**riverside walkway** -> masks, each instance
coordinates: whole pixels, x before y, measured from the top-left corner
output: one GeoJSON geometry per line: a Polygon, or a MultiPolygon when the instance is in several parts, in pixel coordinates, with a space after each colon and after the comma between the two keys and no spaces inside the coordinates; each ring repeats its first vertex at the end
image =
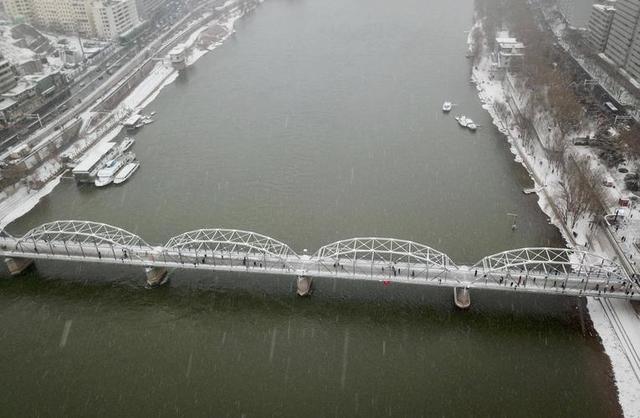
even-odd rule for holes
{"type": "Polygon", "coordinates": [[[447,255],[428,246],[411,241],[383,238],[353,238],[332,243],[322,247],[312,255],[299,255],[283,242],[253,232],[228,229],[203,229],[187,232],[171,238],[163,245],[150,245],[137,235],[117,227],[95,222],[70,220],[47,223],[30,230],[20,238],[0,231],[0,255],[5,256],[11,274],[19,274],[35,260],[48,260],[130,265],[145,268],[148,285],[159,285],[165,277],[168,269],[190,269],[235,272],[245,274],[288,275],[298,277],[298,292],[303,284],[309,290],[314,277],[377,281],[386,283],[395,282],[469,289],[485,289],[516,293],[532,293],[640,300],[640,288],[637,278],[628,276],[622,268],[611,260],[584,251],[558,248],[525,248],[506,251],[485,257],[473,265],[456,265],[447,255]]]}

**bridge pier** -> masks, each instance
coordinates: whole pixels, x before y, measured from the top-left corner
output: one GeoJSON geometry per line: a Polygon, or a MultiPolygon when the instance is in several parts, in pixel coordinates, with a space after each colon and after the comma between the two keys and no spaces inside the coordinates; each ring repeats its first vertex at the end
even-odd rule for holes
{"type": "Polygon", "coordinates": [[[470,295],[468,287],[454,287],[454,302],[456,306],[460,309],[465,310],[470,308],[471,302],[470,295]]]}
{"type": "Polygon", "coordinates": [[[26,258],[10,257],[5,258],[5,262],[11,275],[16,276],[20,274],[26,270],[29,266],[33,264],[33,259],[26,258]]]}
{"type": "Polygon", "coordinates": [[[302,297],[311,295],[312,287],[312,277],[306,276],[299,276],[298,275],[296,285],[297,283],[297,295],[302,297]]]}
{"type": "Polygon", "coordinates": [[[166,268],[161,267],[157,267],[147,266],[145,268],[146,282],[148,287],[153,288],[161,286],[167,282],[167,272],[166,268]]]}

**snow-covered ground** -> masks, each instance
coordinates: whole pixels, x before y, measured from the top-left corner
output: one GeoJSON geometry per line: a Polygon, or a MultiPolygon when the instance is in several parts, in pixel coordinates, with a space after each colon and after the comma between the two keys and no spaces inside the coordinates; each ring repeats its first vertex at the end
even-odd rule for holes
{"type": "Polygon", "coordinates": [[[0,26],[0,51],[7,60],[13,64],[18,64],[36,59],[36,53],[29,49],[21,47],[16,45],[17,40],[12,38],[11,31],[9,26],[0,26]]]}
{"type": "Polygon", "coordinates": [[[15,193],[0,203],[0,226],[0,230],[13,221],[27,213],[37,205],[40,200],[48,195],[60,182],[63,175],[59,174],[56,178],[49,182],[41,189],[34,191],[26,187],[22,187],[15,193]]]}
{"type": "MultiPolygon", "coordinates": [[[[42,36],[48,40],[51,48],[59,53],[57,57],[50,55],[47,56],[47,62],[44,66],[44,72],[46,73],[60,70],[64,72],[74,72],[74,70],[66,70],[63,64],[68,63],[74,65],[81,62],[83,51],[86,57],[94,54],[110,46],[109,42],[85,39],[81,39],[75,36],[68,36],[60,34],[49,33],[42,31],[38,31],[42,36]],[[68,55],[60,52],[67,51],[68,55]]],[[[0,53],[10,62],[15,65],[19,65],[40,58],[39,54],[26,47],[19,46],[20,40],[12,38],[12,25],[0,25],[0,53]]]]}
{"type": "MultiPolygon", "coordinates": [[[[616,259],[617,255],[601,230],[590,225],[588,219],[579,219],[574,228],[570,229],[558,215],[558,210],[554,206],[559,200],[559,183],[563,181],[562,173],[549,163],[544,147],[552,141],[547,137],[554,132],[542,128],[550,126],[549,115],[538,109],[535,123],[540,140],[526,144],[521,138],[521,132],[515,122],[514,109],[507,106],[508,111],[503,115],[499,115],[494,106],[497,102],[509,103],[508,97],[502,82],[493,76],[490,56],[485,55],[474,69],[472,75],[484,108],[491,114],[494,123],[505,136],[509,142],[516,161],[520,162],[527,170],[536,184],[536,188],[539,198],[539,205],[554,225],[558,227],[570,247],[583,247],[612,259],[616,259]]],[[[606,352],[611,360],[619,395],[619,400],[626,417],[640,417],[640,358],[637,353],[640,349],[640,318],[626,300],[613,302],[590,299],[588,303],[589,312],[595,327],[601,338],[606,352]]],[[[515,106],[520,107],[525,97],[514,94],[515,106]]],[[[591,162],[596,163],[597,158],[591,158],[591,162]]]]}
{"type": "MultiPolygon", "coordinates": [[[[164,87],[174,82],[178,75],[178,71],[173,68],[167,58],[158,62],[147,77],[129,94],[113,112],[112,122],[102,125],[93,131],[87,130],[86,135],[64,151],[64,155],[79,158],[92,144],[111,141],[119,134],[122,128],[119,122],[125,118],[131,110],[137,111],[147,106],[154,100],[164,87]]],[[[187,66],[193,65],[196,61],[207,53],[214,50],[224,42],[234,31],[234,25],[243,15],[243,11],[237,7],[232,7],[239,0],[230,0],[218,10],[227,10],[220,17],[211,21],[194,32],[183,44],[192,50],[187,59],[187,66]],[[211,25],[218,25],[226,29],[226,33],[219,41],[205,49],[197,48],[198,35],[211,25]]],[[[20,186],[17,191],[3,200],[0,195],[0,229],[26,213],[34,207],[40,199],[51,193],[62,177],[58,176],[41,189],[36,191],[31,190],[25,185],[20,186]]],[[[41,181],[48,179],[62,167],[58,161],[53,161],[42,166],[31,175],[28,180],[41,181]]],[[[85,128],[93,113],[91,109],[80,115],[84,122],[85,128]]],[[[44,137],[41,142],[47,143],[52,138],[44,137]]]]}

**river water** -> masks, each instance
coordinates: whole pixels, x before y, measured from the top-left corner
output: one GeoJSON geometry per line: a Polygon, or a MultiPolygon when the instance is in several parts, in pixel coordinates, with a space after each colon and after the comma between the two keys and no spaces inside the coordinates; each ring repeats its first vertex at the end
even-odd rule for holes
{"type": "MultiPolygon", "coordinates": [[[[353,236],[386,236],[415,240],[448,253],[457,263],[473,263],[485,255],[520,246],[563,245],[532,197],[521,192],[532,184],[477,99],[465,54],[467,31],[472,24],[473,0],[427,2],[420,0],[269,0],[236,24],[237,33],[185,71],[146,109],[157,111],[156,122],[137,132],[135,150],[143,166],[125,185],[98,190],[65,182],[8,230],[17,233],[55,219],[85,219],[111,223],[137,233],[150,243],[161,243],[182,232],[207,226],[252,230],[282,240],[299,252],[353,236]],[[475,135],[458,127],[452,115],[465,113],[482,126],[475,135]],[[439,108],[447,98],[457,104],[450,116],[439,108]],[[518,215],[518,231],[512,231],[510,212],[518,215]]],[[[290,279],[173,271],[171,285],[153,292],[142,290],[143,273],[133,269],[39,263],[24,279],[0,281],[0,347],[8,360],[0,364],[0,399],[8,415],[299,415],[608,416],[619,414],[606,357],[595,337],[581,335],[575,300],[476,293],[471,312],[454,311],[449,290],[318,280],[313,299],[296,300],[290,279]]]]}

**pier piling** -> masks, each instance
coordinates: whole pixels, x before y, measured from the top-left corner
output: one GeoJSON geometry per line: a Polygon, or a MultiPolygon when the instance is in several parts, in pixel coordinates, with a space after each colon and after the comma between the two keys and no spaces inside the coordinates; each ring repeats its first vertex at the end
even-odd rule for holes
{"type": "Polygon", "coordinates": [[[5,258],[5,262],[11,275],[15,276],[19,275],[25,271],[29,266],[33,264],[33,259],[28,258],[9,257],[5,258]]]}

